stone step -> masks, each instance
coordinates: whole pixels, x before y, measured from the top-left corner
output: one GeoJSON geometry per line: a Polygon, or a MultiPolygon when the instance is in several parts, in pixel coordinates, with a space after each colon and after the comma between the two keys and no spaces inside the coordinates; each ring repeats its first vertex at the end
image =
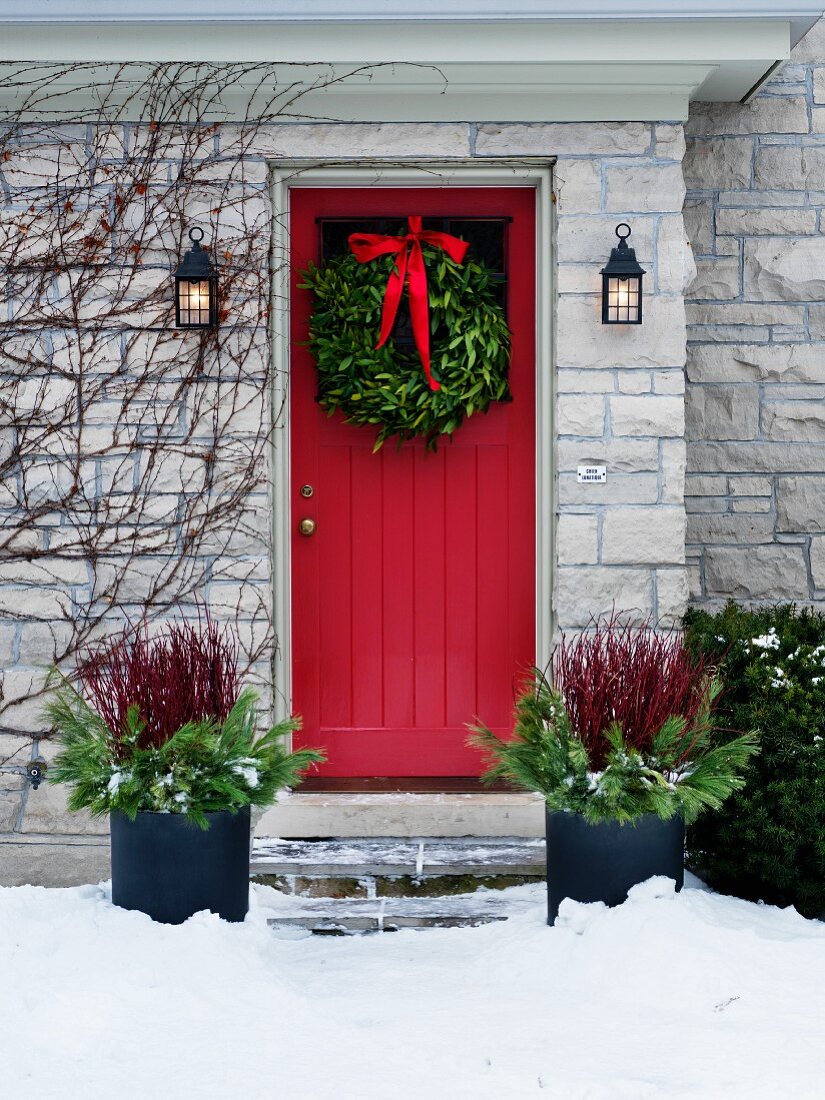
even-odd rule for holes
{"type": "Polygon", "coordinates": [[[483,891],[475,894],[433,898],[321,899],[312,902],[300,899],[304,903],[267,919],[269,926],[277,931],[301,929],[319,935],[350,935],[416,929],[462,927],[471,927],[507,919],[515,911],[513,902],[499,894],[483,891]]]}
{"type": "Polygon", "coordinates": [[[429,896],[466,893],[481,886],[501,888],[541,879],[544,875],[544,841],[516,838],[447,838],[394,839],[350,838],[311,841],[255,839],[251,862],[252,881],[271,886],[287,894],[316,897],[429,896]]]}
{"type": "Polygon", "coordinates": [[[300,789],[280,795],[276,804],[265,811],[255,830],[258,835],[298,838],[317,837],[369,837],[383,838],[406,837],[543,837],[545,825],[544,802],[540,795],[524,791],[500,791],[425,793],[403,792],[375,793],[371,792],[351,793],[304,791],[300,789]]]}

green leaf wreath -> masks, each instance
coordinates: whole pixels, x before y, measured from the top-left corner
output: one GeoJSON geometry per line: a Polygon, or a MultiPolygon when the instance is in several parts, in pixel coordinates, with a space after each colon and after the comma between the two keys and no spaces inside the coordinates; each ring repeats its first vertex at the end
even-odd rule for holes
{"type": "Polygon", "coordinates": [[[381,349],[376,349],[385,289],[394,257],[383,256],[363,265],[351,253],[307,268],[300,286],[313,292],[316,299],[310,323],[309,345],[319,371],[318,401],[330,414],[340,410],[350,423],[378,428],[375,450],[394,435],[403,440],[422,435],[433,448],[440,436],[453,433],[465,418],[487,410],[492,402],[510,399],[508,379],[510,335],[503,310],[494,296],[494,276],[484,265],[469,259],[458,265],[441,250],[424,245],[423,252],[427,270],[431,338],[432,370],[442,389],[430,390],[416,348],[396,346],[392,336],[381,349]]]}

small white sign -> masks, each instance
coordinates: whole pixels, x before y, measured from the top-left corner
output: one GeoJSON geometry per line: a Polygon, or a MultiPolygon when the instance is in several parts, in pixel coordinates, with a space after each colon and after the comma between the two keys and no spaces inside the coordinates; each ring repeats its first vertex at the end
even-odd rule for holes
{"type": "Polygon", "coordinates": [[[595,465],[591,466],[577,466],[577,479],[579,483],[602,483],[606,482],[606,466],[602,465],[595,465]]]}

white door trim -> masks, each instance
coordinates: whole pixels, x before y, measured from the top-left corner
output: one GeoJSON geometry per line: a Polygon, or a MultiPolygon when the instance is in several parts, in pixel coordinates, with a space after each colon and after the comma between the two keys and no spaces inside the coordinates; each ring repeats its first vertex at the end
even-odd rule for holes
{"type": "Polygon", "coordinates": [[[532,186],[537,190],[536,217],[537,252],[536,295],[536,656],[539,667],[549,660],[553,637],[553,590],[555,550],[553,517],[555,513],[554,348],[555,298],[553,277],[555,236],[552,182],[553,159],[490,160],[417,161],[413,162],[370,161],[322,163],[283,161],[271,163],[271,194],[273,214],[271,324],[272,383],[271,392],[273,421],[272,446],[273,629],[279,646],[273,658],[273,693],[276,718],[291,713],[291,623],[289,377],[289,195],[294,187],[365,187],[532,186]]]}

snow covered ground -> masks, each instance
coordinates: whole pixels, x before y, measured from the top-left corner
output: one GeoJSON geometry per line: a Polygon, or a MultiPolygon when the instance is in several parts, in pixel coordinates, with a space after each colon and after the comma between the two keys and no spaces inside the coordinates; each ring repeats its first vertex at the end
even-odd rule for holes
{"type": "Polygon", "coordinates": [[[667,1098],[806,1100],[825,1096],[825,924],[691,888],[676,896],[667,880],[650,880],[617,910],[566,903],[558,927],[546,928],[544,890],[534,885],[509,890],[514,915],[506,922],[480,927],[345,938],[279,937],[266,927],[267,906],[293,903],[265,888],[254,888],[253,911],[244,925],[228,925],[205,913],[176,928],[112,907],[105,886],[55,890],[31,887],[0,889],[0,1038],[2,1095],[27,1100],[133,1100],[270,1100],[419,1100],[545,1097],[563,1100],[640,1100],[667,1098]]]}

